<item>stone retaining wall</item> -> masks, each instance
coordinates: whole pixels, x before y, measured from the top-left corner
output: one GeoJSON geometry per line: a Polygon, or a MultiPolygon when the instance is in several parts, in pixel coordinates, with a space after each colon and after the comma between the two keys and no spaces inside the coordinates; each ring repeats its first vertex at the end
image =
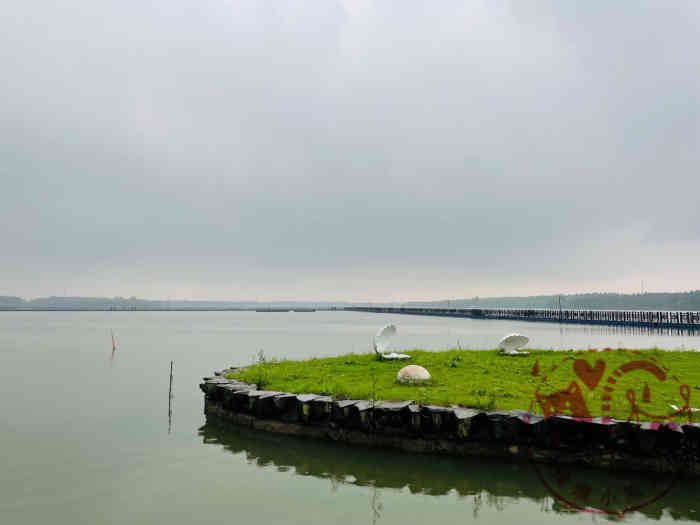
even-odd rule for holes
{"type": "Polygon", "coordinates": [[[258,390],[256,385],[225,379],[222,372],[212,377],[206,377],[200,387],[205,394],[205,414],[235,424],[276,433],[369,446],[389,447],[409,452],[504,457],[518,460],[568,464],[579,464],[603,468],[674,473],[700,476],[700,424],[685,425],[623,422],[598,418],[582,421],[563,416],[542,417],[523,411],[482,411],[458,407],[422,406],[409,401],[335,400],[327,396],[258,390]]]}

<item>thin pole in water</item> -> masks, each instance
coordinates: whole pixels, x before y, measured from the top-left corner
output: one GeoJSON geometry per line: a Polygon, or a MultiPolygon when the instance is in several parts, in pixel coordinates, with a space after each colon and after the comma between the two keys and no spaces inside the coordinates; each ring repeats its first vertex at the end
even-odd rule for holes
{"type": "Polygon", "coordinates": [[[171,434],[172,424],[172,398],[173,398],[172,394],[173,372],[173,362],[171,359],[170,366],[169,391],[168,419],[168,433],[171,434]]]}
{"type": "Polygon", "coordinates": [[[562,319],[562,314],[561,297],[561,293],[558,297],[559,318],[560,323],[562,319]]]}
{"type": "Polygon", "coordinates": [[[110,330],[112,346],[112,350],[110,358],[110,363],[114,360],[115,354],[117,348],[113,330],[111,328],[110,330]]]}

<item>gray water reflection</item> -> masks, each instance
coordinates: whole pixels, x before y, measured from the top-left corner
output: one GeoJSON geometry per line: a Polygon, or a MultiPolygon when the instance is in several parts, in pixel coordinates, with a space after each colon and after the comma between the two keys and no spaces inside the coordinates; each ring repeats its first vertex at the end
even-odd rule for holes
{"type": "MultiPolygon", "coordinates": [[[[508,463],[492,459],[443,457],[426,455],[409,455],[389,450],[372,449],[280,436],[229,425],[211,418],[198,430],[204,444],[220,446],[234,454],[244,454],[248,462],[259,467],[272,467],[280,472],[294,471],[295,475],[329,480],[329,491],[334,492],[343,484],[372,488],[369,504],[371,521],[379,521],[384,509],[381,500],[381,490],[408,490],[411,494],[438,497],[457,494],[476,519],[484,507],[501,512],[508,503],[534,502],[541,510],[542,516],[582,514],[580,510],[553,496],[535,466],[528,463],[508,463]]],[[[654,499],[654,487],[672,486],[659,499],[637,509],[645,518],[700,521],[697,498],[700,480],[676,480],[670,484],[667,477],[647,474],[617,472],[613,473],[591,469],[560,470],[553,466],[540,468],[540,473],[550,471],[549,481],[558,492],[564,492],[564,485],[578,486],[587,485],[593,488],[591,507],[602,506],[602,497],[623,499],[628,496],[620,487],[633,486],[648,493],[646,499],[654,499]]],[[[617,520],[619,516],[605,516],[617,520]]]]}
{"type": "MultiPolygon", "coordinates": [[[[479,509],[479,521],[533,525],[549,521],[588,522],[591,517],[567,511],[535,487],[533,475],[497,466],[498,474],[490,481],[490,471],[470,462],[456,463],[438,458],[416,459],[416,473],[402,466],[407,456],[331,447],[320,443],[306,444],[296,455],[308,466],[309,476],[295,475],[299,463],[275,455],[290,449],[281,439],[266,441],[270,436],[234,441],[234,448],[261,458],[271,457],[269,471],[228,453],[220,446],[203,446],[197,431],[204,423],[200,378],[226,366],[249,364],[261,348],[270,357],[298,359],[371,351],[371,337],[382,324],[395,323],[399,327],[396,349],[453,347],[492,348],[505,333],[522,331],[536,348],[634,347],[700,348],[700,336],[631,332],[612,327],[370,314],[351,312],[283,313],[223,312],[1,312],[0,321],[0,525],[162,523],[174,525],[236,521],[265,523],[346,524],[376,520],[380,523],[470,523],[474,506],[479,509]],[[174,361],[172,433],[168,434],[169,361],[174,361]],[[335,492],[327,491],[323,471],[338,478],[335,492]],[[513,490],[497,491],[501,479],[509,479],[513,490]],[[275,460],[290,472],[277,472],[275,460]],[[116,352],[111,342],[111,330],[117,339],[116,352]]],[[[659,508],[681,509],[678,515],[692,514],[693,492],[671,493],[659,508]]]]}

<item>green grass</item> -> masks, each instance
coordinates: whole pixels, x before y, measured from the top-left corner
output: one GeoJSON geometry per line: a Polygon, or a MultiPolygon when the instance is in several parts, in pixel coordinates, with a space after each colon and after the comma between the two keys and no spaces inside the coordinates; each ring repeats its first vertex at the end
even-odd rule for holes
{"type": "MultiPolygon", "coordinates": [[[[572,351],[531,350],[528,357],[507,357],[499,355],[498,351],[468,350],[452,350],[436,352],[417,350],[406,351],[412,357],[409,362],[377,361],[374,354],[349,354],[338,357],[297,361],[266,361],[262,358],[255,364],[233,373],[227,377],[258,384],[263,389],[299,393],[314,393],[348,399],[412,400],[421,404],[449,405],[453,404],[481,409],[523,409],[542,414],[542,406],[536,399],[536,391],[544,397],[568,388],[575,380],[591,416],[606,415],[625,420],[630,416],[629,391],[633,391],[638,405],[648,414],[669,416],[673,411],[668,404],[683,407],[685,403],[680,393],[680,386],[687,383],[690,394],[690,407],[700,407],[700,354],[686,351],[618,350],[596,352],[572,351]],[[408,364],[418,364],[428,369],[433,379],[424,384],[404,385],[396,381],[397,372],[408,364]],[[577,359],[587,361],[591,368],[598,359],[604,362],[604,370],[597,385],[590,381],[591,389],[575,372],[573,364],[577,359]],[[662,381],[647,370],[633,370],[616,376],[612,373],[618,366],[631,361],[647,361],[669,369],[662,381]],[[539,374],[533,376],[533,366],[537,361],[539,374]],[[618,381],[614,386],[607,382],[609,377],[618,381]],[[650,401],[644,402],[646,385],[650,401]],[[604,392],[604,386],[613,387],[613,392],[604,392]],[[603,401],[604,394],[610,396],[610,401],[603,401]],[[609,410],[602,409],[605,404],[611,405],[609,410]]],[[[687,421],[688,417],[674,416],[673,421],[687,421]]],[[[659,419],[641,414],[640,420],[659,419]]],[[[586,369],[580,362],[577,370],[586,369]]]]}

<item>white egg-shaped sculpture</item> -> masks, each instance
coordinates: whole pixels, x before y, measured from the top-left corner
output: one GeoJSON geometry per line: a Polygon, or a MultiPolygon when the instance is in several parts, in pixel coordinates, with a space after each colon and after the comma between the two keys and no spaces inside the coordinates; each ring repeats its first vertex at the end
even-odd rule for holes
{"type": "Polygon", "coordinates": [[[429,380],[431,377],[430,373],[423,367],[416,365],[409,365],[404,367],[398,372],[397,377],[398,381],[404,383],[410,383],[421,382],[429,380]]]}
{"type": "Polygon", "coordinates": [[[527,355],[527,352],[519,352],[518,349],[524,346],[529,342],[529,338],[523,335],[519,334],[509,334],[502,339],[499,343],[499,348],[502,349],[505,354],[510,355],[527,355]]]}

